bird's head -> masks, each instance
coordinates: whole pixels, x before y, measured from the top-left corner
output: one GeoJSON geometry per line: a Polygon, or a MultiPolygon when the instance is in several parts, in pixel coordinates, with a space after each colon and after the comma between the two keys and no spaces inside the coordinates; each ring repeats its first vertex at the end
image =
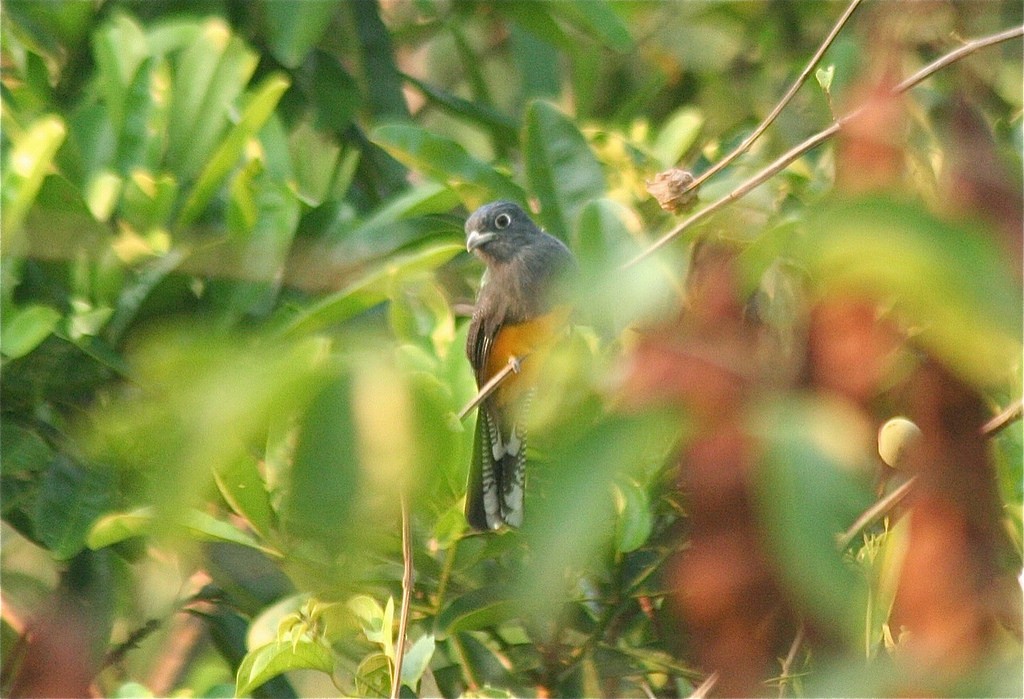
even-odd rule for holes
{"type": "Polygon", "coordinates": [[[497,201],[479,207],[468,219],[465,226],[467,250],[476,254],[486,262],[504,262],[510,260],[520,248],[541,233],[540,229],[536,226],[523,209],[513,202],[505,201],[497,201]]]}

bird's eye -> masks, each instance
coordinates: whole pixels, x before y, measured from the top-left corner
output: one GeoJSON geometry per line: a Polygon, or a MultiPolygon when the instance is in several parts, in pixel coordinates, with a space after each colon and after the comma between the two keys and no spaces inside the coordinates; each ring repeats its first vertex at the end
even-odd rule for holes
{"type": "Polygon", "coordinates": [[[511,217],[506,213],[502,213],[497,215],[495,219],[495,224],[496,228],[500,230],[506,228],[510,225],[511,221],[511,217]]]}

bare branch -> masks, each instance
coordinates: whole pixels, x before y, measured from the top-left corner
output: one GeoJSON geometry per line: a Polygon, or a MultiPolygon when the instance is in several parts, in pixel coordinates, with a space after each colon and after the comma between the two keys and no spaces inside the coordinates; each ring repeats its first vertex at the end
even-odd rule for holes
{"type": "Polygon", "coordinates": [[[981,429],[982,435],[989,437],[994,436],[1014,422],[1021,419],[1024,408],[1024,403],[1020,398],[1008,407],[995,416],[983,425],[981,429]]]}
{"type": "Polygon", "coordinates": [[[685,188],[688,192],[697,188],[705,181],[723,169],[739,156],[746,152],[778,116],[795,95],[833,42],[850,17],[860,4],[862,0],[852,0],[803,70],[778,103],[759,125],[732,151],[699,176],[685,188]]]}
{"type": "MultiPolygon", "coordinates": [[[[863,114],[864,108],[860,107],[788,151],[735,189],[700,211],[692,215],[663,236],[641,253],[623,265],[623,269],[627,269],[642,261],[674,239],[694,224],[743,196],[781,171],[801,156],[817,147],[836,134],[849,122],[863,114]]],[[[959,48],[941,57],[894,87],[891,94],[896,95],[904,93],[945,67],[979,50],[1008,40],[1024,36],[1024,26],[1009,29],[995,34],[970,41],[959,48]]]]}
{"type": "Polygon", "coordinates": [[[787,655],[782,664],[779,680],[779,695],[780,699],[785,696],[785,689],[786,685],[792,678],[792,667],[803,641],[805,634],[805,625],[801,622],[787,655]]]}
{"type": "Polygon", "coordinates": [[[847,531],[837,537],[837,545],[840,550],[845,549],[861,531],[890,511],[906,497],[918,477],[914,476],[870,507],[855,521],[847,531]]]}
{"type": "Polygon", "coordinates": [[[458,415],[459,420],[463,419],[476,407],[495,391],[502,382],[507,379],[510,374],[518,372],[521,366],[522,362],[528,358],[530,354],[526,354],[511,361],[482,386],[476,395],[462,409],[458,415]]]}

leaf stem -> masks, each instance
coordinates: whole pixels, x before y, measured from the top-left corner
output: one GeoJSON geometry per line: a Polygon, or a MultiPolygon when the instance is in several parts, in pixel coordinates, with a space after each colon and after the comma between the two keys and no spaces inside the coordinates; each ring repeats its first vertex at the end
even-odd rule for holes
{"type": "MultiPolygon", "coordinates": [[[[797,145],[733,190],[708,206],[687,218],[638,255],[623,265],[622,269],[627,269],[639,263],[676,238],[687,229],[699,221],[740,198],[784,169],[801,156],[817,147],[836,134],[849,122],[863,114],[864,110],[862,106],[835,121],[831,125],[797,145]]],[[[972,53],[987,47],[1024,35],[1024,25],[970,41],[926,66],[894,87],[890,93],[895,96],[906,92],[940,70],[972,53]]]]}
{"type": "Polygon", "coordinates": [[[400,694],[402,669],[405,652],[405,648],[413,583],[413,556],[411,540],[411,530],[408,505],[404,491],[400,496],[400,501],[402,532],[402,550],[403,562],[402,597],[400,610],[398,634],[395,652],[395,661],[390,694],[391,699],[397,699],[400,694]]]}

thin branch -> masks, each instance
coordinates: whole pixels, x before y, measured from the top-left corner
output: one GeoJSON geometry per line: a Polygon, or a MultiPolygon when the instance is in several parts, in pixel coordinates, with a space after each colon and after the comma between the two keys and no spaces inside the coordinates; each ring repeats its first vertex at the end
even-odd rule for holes
{"type": "MultiPolygon", "coordinates": [[[[801,156],[817,147],[836,134],[848,123],[864,113],[864,107],[860,107],[836,121],[825,129],[810,137],[784,154],[732,191],[700,211],[692,215],[663,236],[641,253],[623,265],[624,270],[637,264],[673,240],[694,224],[743,196],[781,171],[801,156]]],[[[895,96],[906,92],[940,70],[972,53],[987,47],[1024,35],[1024,25],[970,41],[926,66],[893,88],[891,94],[895,96]]]]}
{"type": "Polygon", "coordinates": [[[852,0],[803,70],[778,103],[773,109],[749,136],[732,151],[695,179],[687,186],[685,191],[691,191],[695,189],[708,179],[723,169],[739,156],[746,152],[778,116],[795,95],[833,42],[850,17],[860,4],[862,0],[852,0]]]}
{"type": "Polygon", "coordinates": [[[511,361],[482,386],[472,400],[464,406],[458,415],[459,420],[464,419],[469,413],[495,391],[502,382],[507,379],[509,375],[516,372],[520,369],[522,362],[528,358],[530,354],[525,354],[514,362],[511,361]]]}
{"type": "Polygon", "coordinates": [[[907,496],[917,478],[915,475],[883,498],[879,500],[860,515],[847,531],[837,537],[837,545],[840,550],[845,549],[861,531],[889,512],[907,496]]]}
{"type": "Polygon", "coordinates": [[[411,540],[411,530],[409,516],[408,505],[404,492],[400,496],[400,502],[402,529],[402,547],[403,563],[402,596],[400,611],[398,634],[395,652],[395,661],[390,694],[391,699],[397,699],[400,693],[402,668],[404,657],[413,583],[413,556],[411,540]]]}
{"type": "Polygon", "coordinates": [[[782,664],[779,680],[779,695],[780,699],[785,696],[785,686],[792,678],[792,666],[795,661],[798,652],[802,644],[805,634],[805,625],[801,622],[799,626],[795,637],[792,643],[788,653],[782,664]]]}
{"type": "Polygon", "coordinates": [[[1021,419],[1024,408],[1024,403],[1020,398],[1008,407],[995,416],[983,425],[981,429],[982,436],[993,437],[1014,422],[1021,419]]]}
{"type": "Polygon", "coordinates": [[[689,695],[689,699],[703,699],[708,696],[718,681],[719,675],[717,671],[712,673],[689,695]]]}

